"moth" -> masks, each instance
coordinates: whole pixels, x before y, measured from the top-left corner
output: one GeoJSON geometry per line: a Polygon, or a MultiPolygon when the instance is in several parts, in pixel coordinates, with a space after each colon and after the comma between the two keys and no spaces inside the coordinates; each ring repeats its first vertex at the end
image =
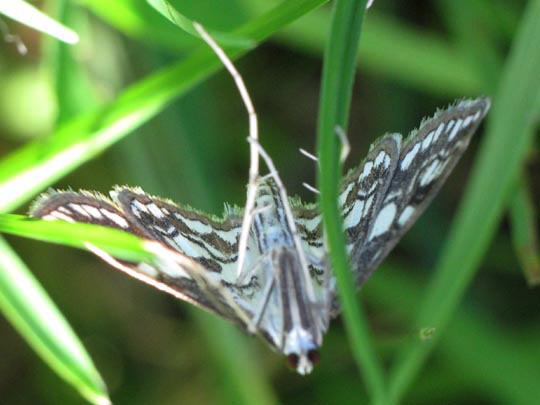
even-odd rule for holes
{"type": "MultiPolygon", "coordinates": [[[[113,262],[116,267],[127,267],[151,284],[218,315],[245,329],[258,333],[271,347],[287,356],[288,362],[301,374],[310,373],[319,356],[318,351],[331,320],[339,313],[334,278],[329,267],[320,212],[316,204],[305,204],[297,198],[283,198],[280,188],[273,177],[260,177],[257,181],[255,204],[246,247],[243,269],[238,273],[239,247],[244,213],[240,208],[227,206],[223,217],[219,219],[147,194],[139,188],[115,187],[108,198],[95,192],[49,191],[38,199],[31,210],[31,216],[40,218],[97,224],[120,229],[157,242],[190,258],[201,265],[186,269],[169,262],[160,265],[113,262]],[[294,226],[288,222],[286,205],[291,208],[294,226]],[[300,240],[300,248],[294,242],[295,231],[300,240]]],[[[474,100],[462,100],[426,120],[404,140],[399,134],[385,135],[373,144],[365,160],[342,179],[339,200],[347,243],[347,249],[358,286],[362,285],[432,200],[465,150],[473,134],[489,109],[490,103],[485,97],[474,100]]]]}
{"type": "MultiPolygon", "coordinates": [[[[321,214],[316,204],[305,204],[298,198],[289,198],[272,162],[252,135],[252,162],[261,155],[271,172],[263,177],[253,170],[248,187],[248,201],[245,209],[226,205],[223,217],[217,218],[146,193],[139,188],[116,186],[107,197],[95,192],[48,191],[36,200],[29,214],[37,218],[96,224],[119,229],[155,242],[166,252],[153,263],[131,263],[118,260],[97,249],[92,251],[113,266],[157,288],[211,312],[262,338],[272,348],[285,355],[290,365],[300,374],[309,374],[319,359],[319,349],[331,320],[339,314],[336,285],[329,263],[321,214]]],[[[363,284],[432,200],[466,149],[473,134],[489,110],[490,102],[487,98],[460,100],[426,120],[404,140],[399,134],[386,134],[372,145],[365,160],[341,179],[339,204],[347,240],[347,250],[358,287],[363,284]]],[[[233,67],[226,65],[234,77],[239,78],[233,67]]],[[[250,119],[255,116],[249,101],[250,119]]],[[[204,38],[212,46],[212,39],[204,38]]]]}

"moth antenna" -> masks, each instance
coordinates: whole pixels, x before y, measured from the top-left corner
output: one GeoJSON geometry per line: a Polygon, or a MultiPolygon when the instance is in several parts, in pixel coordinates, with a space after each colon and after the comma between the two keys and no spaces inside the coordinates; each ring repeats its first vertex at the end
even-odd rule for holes
{"type": "Polygon", "coordinates": [[[316,188],[305,182],[301,184],[308,190],[316,194],[320,194],[320,191],[316,189],[316,188]]]}
{"type": "MultiPolygon", "coordinates": [[[[237,275],[239,276],[242,272],[244,265],[250,226],[254,216],[253,211],[255,204],[257,188],[257,180],[259,176],[259,157],[258,150],[254,143],[250,143],[250,160],[249,177],[247,191],[246,205],[238,247],[238,262],[237,275]]],[[[194,22],[194,27],[201,37],[211,48],[221,61],[234,80],[248,114],[249,118],[249,138],[255,140],[258,144],[258,122],[257,115],[245,84],[241,76],[223,50],[216,42],[206,31],[201,24],[194,22]]]]}
{"type": "Polygon", "coordinates": [[[299,152],[303,155],[312,160],[318,163],[318,158],[314,155],[302,148],[299,148],[299,152]]]}
{"type": "Polygon", "coordinates": [[[349,141],[345,132],[341,126],[336,126],[334,130],[335,130],[335,132],[342,144],[342,147],[340,155],[340,163],[344,163],[348,156],[350,152],[350,145],[349,141]]]}

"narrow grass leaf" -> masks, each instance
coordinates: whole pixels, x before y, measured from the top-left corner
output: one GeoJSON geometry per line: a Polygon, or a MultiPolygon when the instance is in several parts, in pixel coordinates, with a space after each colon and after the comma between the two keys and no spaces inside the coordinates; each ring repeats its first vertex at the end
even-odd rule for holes
{"type": "MultiPolygon", "coordinates": [[[[168,20],[187,33],[196,37],[201,37],[194,28],[194,21],[188,18],[179,12],[166,0],[146,0],[149,5],[151,6],[168,20]]],[[[205,28],[206,31],[218,42],[223,45],[234,46],[247,49],[252,47],[256,44],[247,38],[241,38],[227,33],[205,28]]]]}
{"type": "Polygon", "coordinates": [[[25,1],[21,0],[3,0],[0,4],[0,13],[21,23],[70,44],[74,44],[78,42],[79,38],[76,32],[64,26],[25,1]]]}
{"type": "Polygon", "coordinates": [[[30,345],[44,360],[54,370],[65,380],[72,385],[89,401],[95,404],[106,404],[110,403],[105,385],[75,334],[42,288],[32,275],[28,269],[6,242],[0,236],[0,306],[3,312],[14,326],[30,345]]]}
{"type": "Polygon", "coordinates": [[[428,288],[415,327],[436,327],[439,332],[431,341],[411,345],[402,355],[393,370],[390,384],[390,392],[392,401],[399,401],[419,371],[442,331],[455,311],[485,252],[501,218],[530,146],[532,133],[530,127],[534,114],[534,106],[540,92],[540,49],[537,44],[540,33],[540,0],[534,0],[529,2],[503,73],[502,80],[494,99],[493,107],[487,122],[487,133],[465,194],[463,203],[455,221],[432,283],[428,288]]]}
{"type": "Polygon", "coordinates": [[[357,301],[355,283],[349,267],[345,246],[345,238],[338,203],[338,190],[341,173],[339,158],[341,145],[336,134],[336,127],[346,128],[355,70],[355,62],[366,3],[365,1],[336,1],[334,6],[330,34],[324,57],[322,84],[318,121],[318,142],[320,169],[319,178],[320,201],[325,225],[325,231],[331,256],[331,262],[338,284],[345,322],[354,356],[365,379],[367,389],[375,403],[384,403],[384,384],[382,370],[377,361],[366,323],[357,301]]]}
{"type": "MultiPolygon", "coordinates": [[[[198,83],[223,67],[215,56],[205,45],[201,47],[179,63],[150,76],[125,91],[117,100],[110,104],[71,120],[61,127],[45,141],[35,142],[13,153],[0,162],[0,213],[12,210],[32,197],[38,192],[107,148],[159,113],[176,97],[184,93],[198,83]]],[[[257,43],[319,5],[323,4],[326,0],[299,0],[282,3],[267,13],[247,23],[235,32],[237,36],[250,38],[257,43]]],[[[228,53],[233,60],[246,52],[236,48],[228,53]]]]}
{"type": "Polygon", "coordinates": [[[7,233],[24,237],[78,248],[86,250],[86,244],[89,243],[103,250],[117,258],[135,262],[144,261],[151,261],[153,255],[145,251],[143,240],[127,232],[107,227],[90,224],[40,220],[18,215],[0,214],[0,232],[7,233]]]}

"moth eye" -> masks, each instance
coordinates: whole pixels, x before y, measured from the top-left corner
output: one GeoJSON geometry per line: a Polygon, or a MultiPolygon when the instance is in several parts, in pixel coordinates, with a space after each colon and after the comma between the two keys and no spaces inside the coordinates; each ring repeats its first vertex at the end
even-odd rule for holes
{"type": "Polygon", "coordinates": [[[298,354],[294,353],[292,353],[287,356],[287,362],[290,367],[294,369],[297,369],[299,361],[299,357],[298,354]]]}
{"type": "Polygon", "coordinates": [[[320,354],[318,350],[312,349],[313,350],[309,350],[307,354],[308,359],[313,366],[314,364],[314,366],[318,364],[320,360],[320,354]]]}

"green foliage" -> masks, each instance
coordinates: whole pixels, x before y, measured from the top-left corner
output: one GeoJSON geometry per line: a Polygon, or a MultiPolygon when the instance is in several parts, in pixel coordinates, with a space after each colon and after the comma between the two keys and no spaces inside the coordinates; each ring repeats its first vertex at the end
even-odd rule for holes
{"type": "MultiPolygon", "coordinates": [[[[227,2],[209,0],[198,2],[171,1],[184,25],[196,19],[212,30],[237,64],[258,107],[262,143],[274,159],[292,195],[303,181],[313,182],[315,167],[297,156],[296,148],[314,148],[320,66],[324,63],[318,122],[321,198],[344,308],[343,325],[334,322],[323,346],[321,363],[311,376],[302,378],[285,369],[282,358],[226,323],[111,272],[84,252],[11,236],[0,245],[0,306],[13,326],[60,377],[71,384],[90,402],[105,403],[108,391],[116,403],[350,403],[365,400],[375,403],[469,403],[473,402],[532,403],[540,396],[534,377],[539,373],[538,289],[527,289],[517,256],[530,274],[537,246],[538,172],[528,168],[538,166],[537,127],[540,114],[540,0],[520,2],[447,0],[409,3],[377,1],[362,20],[361,2],[337,1],[332,15],[324,0],[239,0],[227,2]],[[347,272],[335,202],[340,168],[334,126],[350,122],[351,164],[360,160],[370,143],[384,131],[406,131],[456,96],[477,96],[482,93],[493,98],[493,106],[484,129],[431,208],[356,297],[347,272]],[[508,208],[512,210],[509,228],[499,226],[508,208]],[[43,284],[62,310],[62,316],[39,283],[43,284]],[[351,90],[353,69],[357,69],[357,86],[351,90]],[[77,327],[78,340],[64,318],[77,327]],[[453,220],[452,212],[464,196],[453,220]],[[519,179],[528,171],[529,182],[519,179]]],[[[210,76],[223,68],[204,43],[174,26],[147,4],[138,0],[86,0],[78,3],[64,2],[49,15],[79,33],[80,44],[72,48],[45,38],[41,46],[35,34],[10,23],[8,29],[28,44],[30,56],[19,56],[11,44],[5,43],[0,54],[0,148],[0,206],[5,214],[21,207],[49,186],[96,189],[104,193],[118,182],[141,186],[147,191],[218,214],[223,200],[243,205],[248,164],[247,119],[229,75],[210,76]],[[57,102],[25,99],[17,87],[23,80],[27,89],[48,85],[57,102]],[[39,111],[58,112],[23,134],[14,120],[30,123],[39,111]]],[[[79,403],[79,397],[26,350],[19,336],[3,325],[1,331],[0,397],[13,404],[22,394],[32,403],[79,403]]],[[[7,214],[0,217],[2,231],[80,247],[81,235],[117,255],[148,255],[138,240],[94,227],[31,222],[7,214]]]]}

